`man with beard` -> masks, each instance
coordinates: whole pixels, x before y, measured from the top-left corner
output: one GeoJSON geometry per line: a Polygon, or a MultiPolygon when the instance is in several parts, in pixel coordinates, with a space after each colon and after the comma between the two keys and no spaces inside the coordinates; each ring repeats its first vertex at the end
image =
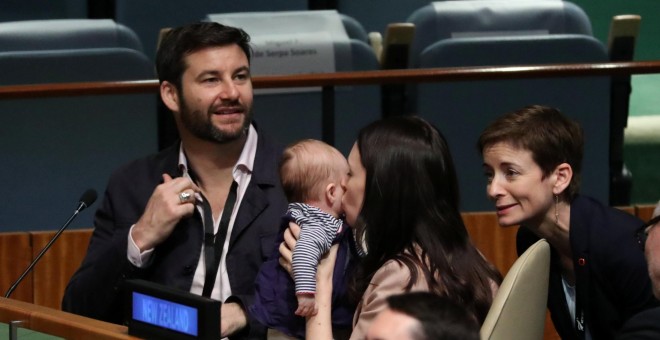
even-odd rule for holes
{"type": "Polygon", "coordinates": [[[157,54],[156,63],[162,100],[173,113],[181,141],[160,153],[130,163],[118,169],[111,177],[103,201],[95,216],[95,229],[84,261],[69,283],[63,301],[63,310],[119,324],[124,314],[120,293],[123,280],[140,278],[223,301],[221,312],[221,334],[247,338],[265,338],[265,329],[247,316],[246,307],[252,303],[255,277],[260,266],[273,249],[279,220],[286,210],[286,201],[278,179],[277,164],[281,151],[252,121],[251,111],[253,95],[250,73],[250,56],[249,37],[243,30],[214,23],[198,23],[173,29],[164,36],[157,54]]]}

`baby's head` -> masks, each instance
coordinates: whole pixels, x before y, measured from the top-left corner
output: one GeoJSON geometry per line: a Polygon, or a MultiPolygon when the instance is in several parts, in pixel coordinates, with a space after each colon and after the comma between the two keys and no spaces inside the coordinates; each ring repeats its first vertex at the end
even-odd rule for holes
{"type": "Polygon", "coordinates": [[[279,166],[280,179],[285,193],[289,202],[301,202],[315,206],[336,217],[342,214],[341,205],[341,199],[344,193],[341,182],[347,175],[349,170],[346,158],[335,148],[321,141],[310,139],[305,139],[292,144],[284,150],[279,166]]]}

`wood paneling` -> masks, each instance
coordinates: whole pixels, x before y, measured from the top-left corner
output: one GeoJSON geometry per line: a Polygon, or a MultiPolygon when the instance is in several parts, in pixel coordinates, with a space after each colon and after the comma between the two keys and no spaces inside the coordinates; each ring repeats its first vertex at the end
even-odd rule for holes
{"type": "Polygon", "coordinates": [[[624,207],[615,207],[618,209],[626,212],[632,215],[636,215],[636,208],[632,206],[628,206],[624,207]]]}
{"type": "MultiPolygon", "coordinates": [[[[29,234],[17,232],[15,233],[0,233],[0,295],[3,297],[11,285],[22,273],[28,266],[31,261],[32,257],[31,247],[29,234]]],[[[33,299],[33,287],[32,274],[28,274],[12,294],[11,298],[23,301],[31,302],[33,299]]]]}
{"type": "MultiPolygon", "coordinates": [[[[61,309],[61,303],[65,288],[70,278],[79,267],[85,255],[92,232],[91,228],[82,230],[73,230],[64,232],[48,251],[45,254],[33,270],[34,300],[35,304],[56,309],[61,309]]],[[[56,232],[31,232],[33,248],[33,256],[35,257],[53,237],[56,232]]]]}
{"type": "MultiPolygon", "coordinates": [[[[38,305],[59,309],[63,293],[68,281],[80,264],[85,254],[92,233],[91,229],[65,231],[54,245],[44,256],[13,294],[12,299],[33,302],[38,305]]],[[[484,255],[494,265],[505,275],[517,258],[515,246],[515,237],[518,227],[499,227],[495,212],[469,212],[462,215],[473,243],[484,255]]],[[[3,294],[28,265],[31,260],[47,243],[56,232],[11,233],[0,233],[0,288],[3,294]]],[[[645,221],[649,219],[655,206],[646,205],[634,207],[623,207],[622,210],[635,214],[645,221]]],[[[46,315],[31,319],[41,323],[41,327],[61,327],[56,325],[59,321],[51,319],[46,315]]],[[[544,339],[559,339],[548,314],[544,339]]],[[[3,322],[3,314],[0,310],[0,322],[3,322]]]]}
{"type": "Polygon", "coordinates": [[[656,206],[654,205],[640,205],[635,207],[636,212],[635,213],[637,216],[645,222],[649,221],[652,218],[653,212],[656,206]]]}
{"type": "Polygon", "coordinates": [[[515,243],[515,237],[518,227],[500,227],[495,213],[491,212],[475,212],[471,213],[462,213],[463,219],[469,234],[475,246],[482,252],[485,257],[499,269],[504,277],[510,268],[517,258],[515,243]]]}

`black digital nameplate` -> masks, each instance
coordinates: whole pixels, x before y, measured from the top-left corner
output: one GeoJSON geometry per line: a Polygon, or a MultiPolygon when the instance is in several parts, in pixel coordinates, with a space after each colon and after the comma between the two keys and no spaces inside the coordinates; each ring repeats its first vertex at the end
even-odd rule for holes
{"type": "Polygon", "coordinates": [[[171,339],[175,340],[202,339],[220,339],[220,314],[221,302],[143,280],[128,280],[126,284],[126,317],[129,334],[149,339],[171,339]]]}

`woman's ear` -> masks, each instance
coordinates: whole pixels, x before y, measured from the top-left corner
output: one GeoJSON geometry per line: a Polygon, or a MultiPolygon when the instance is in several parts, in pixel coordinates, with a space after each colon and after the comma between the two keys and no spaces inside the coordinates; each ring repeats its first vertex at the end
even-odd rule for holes
{"type": "Polygon", "coordinates": [[[163,81],[160,85],[160,91],[161,97],[165,105],[173,112],[179,112],[180,110],[179,103],[178,92],[175,86],[171,83],[167,81],[163,81]]]}
{"type": "Polygon", "coordinates": [[[553,188],[553,192],[555,195],[559,195],[564,192],[571,182],[573,175],[572,167],[567,163],[561,163],[556,167],[554,171],[555,181],[553,188]]]}

